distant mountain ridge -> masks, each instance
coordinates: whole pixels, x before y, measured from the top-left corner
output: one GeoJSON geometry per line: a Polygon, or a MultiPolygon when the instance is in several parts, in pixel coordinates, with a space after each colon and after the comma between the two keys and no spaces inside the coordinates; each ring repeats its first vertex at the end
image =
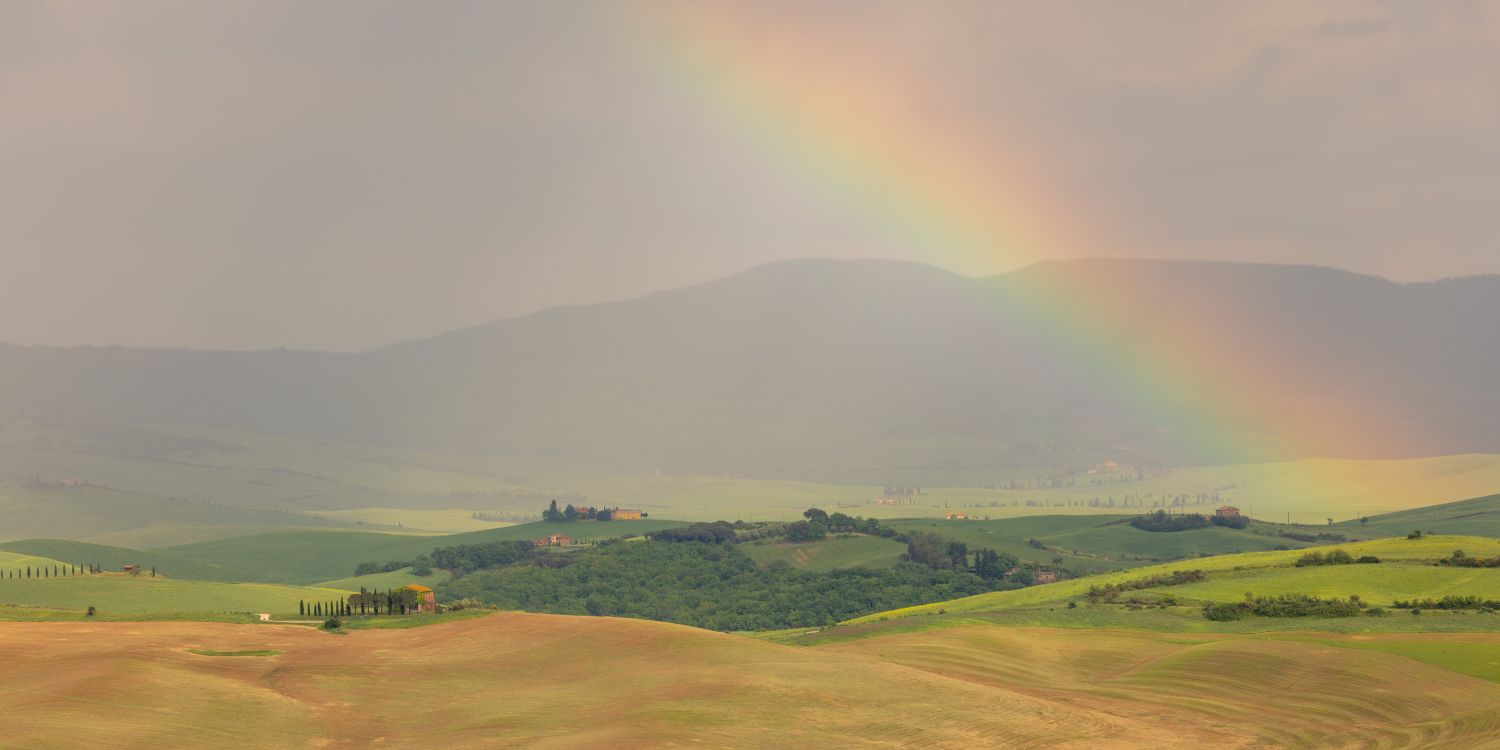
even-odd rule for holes
{"type": "Polygon", "coordinates": [[[767,265],[720,280],[619,302],[556,308],[356,354],[21,347],[0,345],[0,416],[75,417],[232,425],[270,433],[480,453],[594,468],[796,476],[799,472],[866,467],[1022,464],[1131,452],[1140,462],[1165,464],[1321,455],[1374,457],[1500,450],[1500,275],[1408,284],[1321,267],[1170,261],[1050,261],[996,277],[972,278],[913,263],[893,261],[792,261],[767,265]],[[1180,352],[1226,376],[1222,393],[1232,398],[1248,381],[1272,413],[1327,409],[1326,431],[1314,424],[1292,449],[1266,424],[1201,424],[1180,416],[1203,408],[1171,393],[1136,400],[1110,365],[1141,352],[1157,357],[1143,368],[1173,372],[1180,352]],[[1104,333],[1068,339],[1056,316],[1073,315],[1104,333]],[[1210,431],[1247,433],[1228,448],[1208,439],[1210,431]],[[1371,423],[1366,430],[1336,424],[1344,415],[1371,423]]]}

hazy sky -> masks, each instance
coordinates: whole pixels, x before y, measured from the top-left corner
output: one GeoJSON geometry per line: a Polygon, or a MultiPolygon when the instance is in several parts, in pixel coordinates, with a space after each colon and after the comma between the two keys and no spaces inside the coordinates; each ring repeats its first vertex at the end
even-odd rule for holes
{"type": "MultiPolygon", "coordinates": [[[[970,273],[995,273],[1047,257],[1132,256],[1318,263],[1411,280],[1500,270],[1500,3],[1089,2],[636,4],[565,2],[92,2],[0,2],[0,342],[215,347],[366,348],[557,304],[612,299],[711,278],[775,259],[812,256],[912,258],[970,273]],[[958,164],[984,186],[960,192],[974,211],[1026,229],[1013,248],[944,248],[938,231],[900,233],[816,154],[831,134],[880,129],[882,117],[828,118],[818,104],[848,96],[871,106],[847,111],[900,113],[899,150],[918,163],[958,164]],[[705,28],[753,42],[723,46],[705,28]]],[[[888,171],[873,188],[898,202],[905,193],[900,170],[888,171]]]]}

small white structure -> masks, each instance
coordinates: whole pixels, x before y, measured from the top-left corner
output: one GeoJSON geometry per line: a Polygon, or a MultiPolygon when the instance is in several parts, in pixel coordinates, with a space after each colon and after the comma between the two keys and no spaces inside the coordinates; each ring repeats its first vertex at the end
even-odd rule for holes
{"type": "Polygon", "coordinates": [[[271,619],[271,613],[258,613],[257,616],[260,621],[265,622],[269,622],[271,619]]]}

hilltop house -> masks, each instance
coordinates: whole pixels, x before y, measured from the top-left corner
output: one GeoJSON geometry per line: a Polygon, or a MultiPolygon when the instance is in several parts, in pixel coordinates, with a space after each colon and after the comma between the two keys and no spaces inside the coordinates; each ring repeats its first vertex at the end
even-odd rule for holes
{"type": "Polygon", "coordinates": [[[416,604],[412,611],[419,612],[436,612],[435,595],[433,589],[417,584],[411,584],[401,588],[400,591],[410,591],[415,592],[417,599],[416,604]]]}
{"type": "Polygon", "coordinates": [[[1241,518],[1241,511],[1235,506],[1225,506],[1219,507],[1214,515],[1225,518],[1241,518]]]}
{"type": "Polygon", "coordinates": [[[610,512],[610,520],[640,520],[643,516],[642,511],[634,509],[626,509],[616,508],[610,512]]]}
{"type": "Polygon", "coordinates": [[[557,533],[532,540],[534,546],[542,547],[555,546],[564,546],[571,545],[573,541],[569,535],[557,533]]]}
{"type": "Polygon", "coordinates": [[[950,512],[945,515],[945,519],[950,520],[968,520],[969,516],[965,513],[961,512],[950,512]]]}
{"type": "Polygon", "coordinates": [[[141,566],[137,564],[126,564],[122,566],[122,571],[134,575],[138,575],[141,571],[141,566]]]}

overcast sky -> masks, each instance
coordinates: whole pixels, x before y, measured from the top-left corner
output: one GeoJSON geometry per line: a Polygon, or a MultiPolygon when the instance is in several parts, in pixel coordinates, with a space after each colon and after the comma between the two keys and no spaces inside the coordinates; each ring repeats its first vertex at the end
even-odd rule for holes
{"type": "MultiPolygon", "coordinates": [[[[785,153],[736,121],[745,116],[661,62],[685,33],[671,4],[333,2],[0,2],[0,341],[25,344],[362,349],[558,304],[619,298],[716,277],[779,258],[907,257],[974,274],[1001,272],[1041,258],[1088,256],[1161,257],[1316,263],[1411,280],[1500,271],[1500,3],[895,3],[709,5],[721,23],[753,31],[782,62],[815,71],[836,67],[860,88],[938,133],[964,131],[963,156],[978,171],[1026,168],[1006,183],[1048,209],[1049,233],[1069,242],[993,253],[940,253],[913,236],[892,236],[785,153]]],[[[755,58],[719,62],[754,67],[755,58]]]]}

